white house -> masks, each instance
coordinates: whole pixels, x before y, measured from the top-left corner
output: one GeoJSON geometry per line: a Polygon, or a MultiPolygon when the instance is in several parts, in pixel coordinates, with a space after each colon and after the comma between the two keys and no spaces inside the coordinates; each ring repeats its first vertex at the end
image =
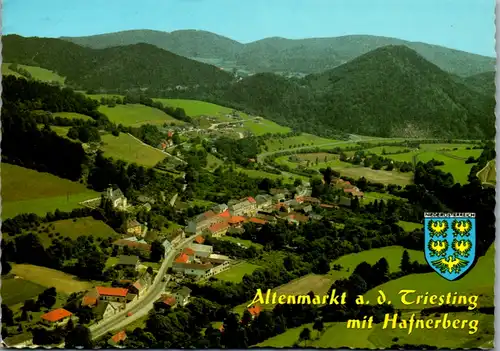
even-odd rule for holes
{"type": "Polygon", "coordinates": [[[128,205],[127,202],[127,198],[125,197],[120,189],[113,190],[113,188],[109,187],[106,192],[104,196],[107,199],[111,200],[113,207],[114,208],[120,210],[126,210],[128,205]]]}
{"type": "Polygon", "coordinates": [[[194,252],[195,256],[202,257],[209,257],[209,255],[213,253],[213,247],[209,245],[205,245],[193,243],[192,244],[191,242],[190,247],[194,252]]]}

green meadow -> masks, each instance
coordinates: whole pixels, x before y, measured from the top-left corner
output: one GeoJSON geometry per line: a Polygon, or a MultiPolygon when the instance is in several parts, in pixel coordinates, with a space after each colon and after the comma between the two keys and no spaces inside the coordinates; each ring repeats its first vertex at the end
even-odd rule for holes
{"type": "Polygon", "coordinates": [[[250,275],[260,266],[245,262],[241,262],[236,264],[227,270],[223,272],[216,275],[215,277],[220,280],[233,282],[238,284],[242,279],[245,274],[250,275]]]}
{"type": "Polygon", "coordinates": [[[90,121],[94,120],[90,117],[89,116],[78,113],[72,112],[57,112],[52,114],[55,117],[59,117],[71,119],[81,119],[86,121],[90,121]]]}
{"type": "Polygon", "coordinates": [[[2,179],[2,219],[10,218],[21,213],[35,213],[43,217],[48,212],[52,212],[58,209],[62,211],[70,211],[75,208],[79,207],[79,202],[101,196],[97,192],[88,189],[82,184],[58,177],[48,173],[44,173],[10,164],[2,163],[1,173],[2,179]]]}
{"type": "Polygon", "coordinates": [[[106,115],[112,122],[126,126],[133,126],[137,127],[143,124],[163,125],[165,123],[169,124],[173,123],[178,124],[183,124],[183,122],[178,120],[158,109],[139,104],[129,104],[125,105],[117,104],[115,107],[99,106],[98,110],[106,115]]]}
{"type": "Polygon", "coordinates": [[[120,159],[130,163],[136,163],[140,165],[152,167],[164,159],[166,155],[158,149],[152,147],[141,142],[128,134],[120,133],[118,137],[108,134],[102,136],[102,140],[103,144],[101,148],[103,150],[106,157],[111,157],[115,159],[120,159]]]}
{"type": "Polygon", "coordinates": [[[265,141],[265,144],[268,152],[281,150],[285,151],[291,148],[310,146],[319,145],[317,146],[338,142],[342,142],[338,140],[328,139],[317,136],[310,134],[304,133],[298,136],[282,138],[276,137],[270,139],[265,141]]]}

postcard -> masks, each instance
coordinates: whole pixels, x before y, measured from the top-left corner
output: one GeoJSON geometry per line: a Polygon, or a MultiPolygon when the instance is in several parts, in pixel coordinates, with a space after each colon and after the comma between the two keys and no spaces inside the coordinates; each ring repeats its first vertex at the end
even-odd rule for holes
{"type": "Polygon", "coordinates": [[[1,285],[2,345],[7,348],[122,349],[444,349],[493,349],[495,332],[494,320],[496,167],[495,128],[495,3],[484,0],[356,0],[167,0],[97,0],[75,1],[5,0],[3,5],[2,70],[1,285]]]}

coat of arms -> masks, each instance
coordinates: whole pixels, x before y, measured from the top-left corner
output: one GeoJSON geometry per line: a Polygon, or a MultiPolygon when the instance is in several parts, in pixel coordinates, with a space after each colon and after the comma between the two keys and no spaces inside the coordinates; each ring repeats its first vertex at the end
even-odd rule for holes
{"type": "Polygon", "coordinates": [[[475,255],[476,236],[475,229],[475,213],[426,213],[424,226],[425,240],[425,245],[424,249],[427,262],[436,272],[446,279],[452,281],[464,275],[474,263],[475,255]]]}

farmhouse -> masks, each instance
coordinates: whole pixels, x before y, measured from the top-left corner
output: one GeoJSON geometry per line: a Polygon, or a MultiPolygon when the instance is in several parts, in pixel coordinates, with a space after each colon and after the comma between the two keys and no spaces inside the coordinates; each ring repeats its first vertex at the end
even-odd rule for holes
{"type": "Polygon", "coordinates": [[[173,271],[177,273],[182,273],[186,275],[190,275],[199,278],[204,277],[213,267],[213,265],[209,263],[202,264],[200,263],[186,263],[174,262],[172,268],[173,271]]]}
{"type": "Polygon", "coordinates": [[[116,265],[117,268],[121,268],[128,267],[134,268],[136,271],[139,267],[140,261],[138,257],[134,256],[121,255],[117,258],[119,259],[117,264],[116,265]]]}
{"type": "Polygon", "coordinates": [[[129,288],[129,294],[133,294],[138,296],[136,297],[138,297],[142,296],[140,295],[146,292],[150,286],[152,281],[152,277],[149,273],[145,272],[139,278],[139,279],[134,282],[129,288]]]}
{"type": "Polygon", "coordinates": [[[96,287],[96,290],[99,296],[99,301],[117,302],[125,304],[127,299],[128,289],[123,288],[101,287],[96,287]]]}
{"type": "Polygon", "coordinates": [[[228,223],[230,227],[234,228],[238,228],[242,226],[242,225],[245,221],[246,220],[245,217],[241,216],[233,216],[229,219],[228,223]]]}
{"type": "Polygon", "coordinates": [[[119,348],[123,348],[119,346],[127,337],[125,330],[122,330],[114,335],[108,340],[108,344],[111,346],[119,348]]]}
{"type": "Polygon", "coordinates": [[[173,292],[172,295],[180,306],[184,306],[188,304],[189,302],[190,295],[192,291],[188,288],[187,287],[183,287],[173,292]]]}
{"type": "Polygon", "coordinates": [[[176,307],[177,306],[177,302],[174,296],[170,295],[163,295],[159,300],[159,302],[161,302],[168,306],[172,309],[176,307]]]}
{"type": "Polygon", "coordinates": [[[134,219],[127,222],[127,233],[133,235],[142,236],[142,226],[138,221],[134,219]]]}
{"type": "Polygon", "coordinates": [[[203,236],[199,235],[195,237],[194,242],[198,244],[203,244],[205,242],[205,238],[204,240],[203,236]]]}
{"type": "Polygon", "coordinates": [[[122,239],[117,240],[112,244],[119,247],[121,247],[128,246],[126,247],[137,249],[144,253],[148,254],[151,250],[151,245],[147,244],[144,240],[138,240],[134,237],[130,238],[122,239]]]}
{"type": "Polygon", "coordinates": [[[69,320],[71,319],[72,313],[62,308],[59,308],[44,314],[40,317],[43,324],[51,328],[60,327],[58,326],[63,326],[68,323],[69,320]]]}
{"type": "Polygon", "coordinates": [[[261,305],[256,305],[249,308],[248,309],[252,317],[252,320],[256,318],[261,313],[262,309],[260,306],[261,305]]]}
{"type": "Polygon", "coordinates": [[[214,237],[220,237],[224,235],[225,235],[228,230],[229,226],[229,223],[227,222],[220,222],[214,224],[207,229],[206,232],[214,237]]]}
{"type": "Polygon", "coordinates": [[[111,201],[112,203],[113,208],[123,211],[127,209],[127,200],[120,189],[115,190],[111,187],[109,187],[106,192],[104,196],[104,198],[111,201]]]}
{"type": "Polygon", "coordinates": [[[101,302],[96,306],[92,309],[92,311],[95,316],[97,321],[108,318],[109,316],[113,315],[118,312],[118,308],[111,303],[106,301],[103,302],[101,302]]]}
{"type": "Polygon", "coordinates": [[[195,256],[202,257],[209,257],[210,253],[211,255],[213,251],[213,247],[208,245],[203,245],[192,243],[191,242],[190,247],[194,252],[195,256]]]}

